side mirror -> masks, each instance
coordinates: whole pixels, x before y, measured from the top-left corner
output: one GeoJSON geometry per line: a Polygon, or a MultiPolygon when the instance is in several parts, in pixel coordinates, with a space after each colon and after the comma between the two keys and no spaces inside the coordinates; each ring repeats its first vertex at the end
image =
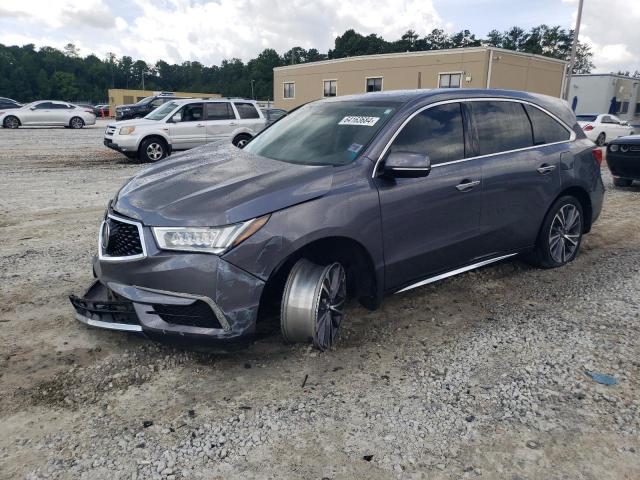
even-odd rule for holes
{"type": "Polygon", "coordinates": [[[174,123],[178,123],[182,121],[182,116],[180,112],[176,112],[171,119],[172,122],[174,123]]]}
{"type": "Polygon", "coordinates": [[[621,121],[620,124],[624,126],[628,126],[629,125],[628,121],[621,121]]]}
{"type": "Polygon", "coordinates": [[[28,108],[32,111],[36,109],[36,108],[37,107],[33,106],[28,108]]]}
{"type": "Polygon", "coordinates": [[[423,154],[418,154],[407,152],[394,152],[388,155],[384,163],[383,173],[387,176],[397,178],[414,178],[425,177],[430,173],[431,167],[431,163],[429,157],[423,154]]]}

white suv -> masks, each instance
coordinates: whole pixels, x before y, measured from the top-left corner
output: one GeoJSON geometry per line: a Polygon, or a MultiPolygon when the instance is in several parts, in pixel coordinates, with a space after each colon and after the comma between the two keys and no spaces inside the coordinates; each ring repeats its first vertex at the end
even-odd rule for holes
{"type": "Polygon", "coordinates": [[[255,101],[240,99],[182,99],[168,102],[141,119],[126,120],[110,124],[105,131],[104,145],[125,154],[130,158],[137,158],[141,161],[152,162],[160,160],[176,150],[186,150],[215,141],[223,139],[230,139],[234,145],[242,148],[257,133],[265,127],[266,121],[255,101]]]}

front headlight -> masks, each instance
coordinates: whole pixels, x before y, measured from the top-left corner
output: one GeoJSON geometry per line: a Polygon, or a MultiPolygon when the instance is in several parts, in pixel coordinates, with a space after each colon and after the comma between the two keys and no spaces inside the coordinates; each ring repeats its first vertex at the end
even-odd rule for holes
{"type": "Polygon", "coordinates": [[[610,145],[610,151],[615,152],[617,152],[619,148],[618,145],[614,144],[612,145],[610,145]]]}
{"type": "Polygon", "coordinates": [[[221,254],[250,237],[266,224],[271,215],[266,215],[255,219],[231,225],[220,227],[153,227],[153,233],[157,244],[160,249],[221,254]]]}
{"type": "Polygon", "coordinates": [[[128,135],[134,132],[135,130],[135,126],[127,126],[125,127],[121,127],[119,131],[119,134],[122,135],[128,135]]]}

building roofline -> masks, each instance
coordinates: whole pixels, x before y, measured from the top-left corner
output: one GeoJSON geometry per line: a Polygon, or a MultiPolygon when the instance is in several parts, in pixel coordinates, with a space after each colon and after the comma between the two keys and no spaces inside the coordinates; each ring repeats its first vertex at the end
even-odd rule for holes
{"type": "Polygon", "coordinates": [[[484,52],[494,51],[526,57],[530,57],[548,61],[568,65],[567,61],[541,55],[515,51],[496,47],[481,46],[479,47],[468,47],[447,49],[418,51],[412,52],[402,52],[379,54],[363,55],[333,59],[275,67],[272,69],[275,71],[295,69],[304,67],[364,60],[392,58],[398,58],[420,56],[441,55],[467,53],[484,52]]]}
{"type": "Polygon", "coordinates": [[[574,74],[570,76],[575,77],[612,77],[630,80],[640,81],[640,78],[636,78],[629,76],[612,73],[589,73],[587,74],[574,74]]]}

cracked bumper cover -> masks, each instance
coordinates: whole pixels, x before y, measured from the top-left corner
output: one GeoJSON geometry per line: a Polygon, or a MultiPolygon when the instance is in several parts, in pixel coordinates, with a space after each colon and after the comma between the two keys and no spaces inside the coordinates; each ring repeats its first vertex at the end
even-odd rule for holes
{"type": "Polygon", "coordinates": [[[97,279],[82,298],[71,295],[70,299],[79,321],[88,325],[101,328],[145,333],[151,336],[181,336],[195,339],[234,340],[254,334],[260,299],[264,285],[263,281],[215,255],[166,252],[152,248],[147,257],[141,260],[120,262],[103,261],[94,257],[94,269],[97,279]],[[158,313],[159,308],[176,312],[193,307],[197,303],[200,307],[200,311],[210,309],[212,324],[207,326],[187,324],[181,320],[182,316],[169,316],[158,313]]]}

